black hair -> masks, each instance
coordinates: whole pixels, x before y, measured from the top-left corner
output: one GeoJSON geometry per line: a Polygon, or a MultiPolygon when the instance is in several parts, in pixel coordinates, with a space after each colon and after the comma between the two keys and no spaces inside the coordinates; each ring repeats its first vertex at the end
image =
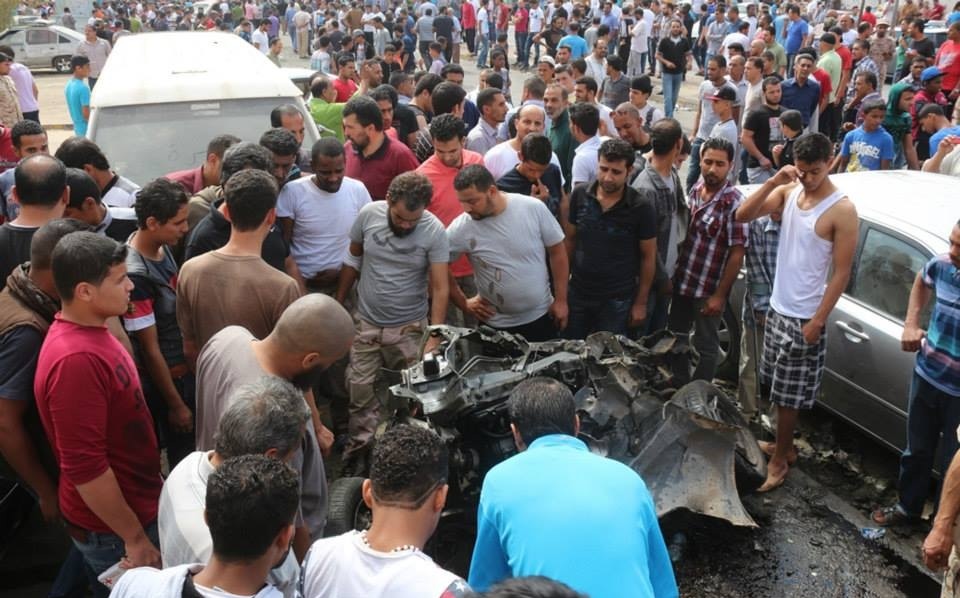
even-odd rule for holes
{"type": "Polygon", "coordinates": [[[708,62],[714,62],[718,68],[727,68],[727,62],[724,56],[720,54],[715,54],[709,58],[708,62]]]}
{"type": "MultiPolygon", "coordinates": [[[[337,58],[337,65],[340,69],[350,63],[355,63],[355,58],[351,54],[347,53],[341,53],[337,58]]],[[[351,40],[352,42],[352,38],[345,38],[344,41],[351,40]]]]}
{"type": "Polygon", "coordinates": [[[148,218],[153,217],[158,223],[163,224],[176,216],[180,209],[188,203],[189,199],[181,185],[166,178],[160,177],[148,183],[136,193],[136,200],[133,206],[136,214],[139,229],[146,229],[148,218]]]}
{"type": "Polygon", "coordinates": [[[446,79],[447,75],[451,73],[463,75],[465,74],[463,67],[461,65],[454,63],[448,63],[442,67],[440,74],[441,78],[446,79]]]}
{"type": "Polygon", "coordinates": [[[321,98],[326,89],[332,84],[326,76],[320,76],[312,78],[311,82],[311,94],[313,98],[321,98]]]}
{"type": "Polygon", "coordinates": [[[442,78],[438,75],[431,73],[427,73],[418,79],[415,89],[414,95],[419,96],[425,91],[432,94],[435,88],[443,82],[442,78]]]}
{"type": "Polygon", "coordinates": [[[82,231],[92,231],[91,227],[82,221],[71,218],[60,218],[49,221],[38,229],[31,238],[30,253],[30,265],[32,270],[50,270],[54,248],[62,237],[70,233],[82,231]]]}
{"type": "Polygon", "coordinates": [[[811,164],[819,162],[829,162],[832,157],[833,151],[833,147],[829,138],[820,133],[811,133],[802,136],[794,143],[794,160],[811,164]]]}
{"type": "Polygon", "coordinates": [[[383,84],[376,87],[368,92],[369,97],[376,102],[386,100],[390,102],[391,106],[395,109],[397,106],[399,99],[397,92],[394,88],[387,84],[383,84]]]}
{"type": "Polygon", "coordinates": [[[628,171],[633,166],[636,156],[634,149],[630,143],[620,138],[612,138],[601,143],[598,152],[598,156],[608,162],[615,162],[624,161],[628,171]]]}
{"type": "Polygon", "coordinates": [[[886,110],[886,102],[882,99],[874,99],[863,102],[861,108],[863,115],[867,114],[872,111],[877,110],[886,110]]]}
{"type": "Polygon", "coordinates": [[[255,561],[267,551],[280,532],[292,524],[299,505],[300,494],[298,473],[282,461],[261,455],[244,455],[225,460],[209,477],[206,489],[205,514],[212,541],[213,554],[223,561],[230,562],[255,561]]]}
{"type": "Polygon", "coordinates": [[[311,150],[311,163],[316,163],[320,156],[333,158],[344,155],[344,146],[336,137],[324,137],[315,142],[311,150]]]}
{"type": "Polygon", "coordinates": [[[66,187],[66,167],[60,160],[44,154],[36,154],[21,161],[16,167],[14,173],[15,192],[18,202],[25,206],[54,207],[61,199],[66,187]]]}
{"type": "MultiPolygon", "coordinates": [[[[523,88],[527,95],[534,99],[541,99],[542,101],[546,88],[546,83],[541,79],[537,77],[532,77],[525,80],[523,88]]],[[[488,79],[488,85],[489,83],[489,77],[488,79]]]]}
{"type": "Polygon", "coordinates": [[[575,435],[576,408],[573,396],[569,388],[556,380],[544,377],[533,377],[522,382],[513,389],[507,402],[510,421],[515,425],[522,439],[528,446],[535,440],[543,436],[554,434],[575,435]]]}
{"type": "Polygon", "coordinates": [[[62,301],[73,301],[76,286],[81,283],[87,283],[99,286],[107,276],[113,266],[125,263],[127,252],[127,246],[107,237],[91,232],[74,232],[63,236],[52,251],[51,264],[54,284],[62,301]]]}
{"type": "Polygon", "coordinates": [[[408,171],[397,176],[392,180],[388,188],[387,197],[391,204],[400,202],[409,211],[416,211],[428,207],[434,190],[429,179],[421,173],[408,171]]]}
{"type": "Polygon", "coordinates": [[[614,55],[612,56],[608,56],[606,60],[607,66],[610,67],[619,72],[623,72],[625,69],[624,60],[618,55],[614,55]]]}
{"type": "Polygon", "coordinates": [[[293,133],[286,129],[277,127],[269,129],[262,134],[259,140],[259,144],[268,149],[274,156],[294,156],[298,155],[300,145],[297,141],[293,133]]]}
{"type": "Polygon", "coordinates": [[[864,71],[857,74],[855,78],[862,78],[868,84],[875,89],[877,88],[878,84],[878,79],[875,73],[868,71],[864,71]]]}
{"type": "Polygon", "coordinates": [[[11,130],[11,139],[14,147],[19,149],[21,146],[21,140],[23,136],[46,135],[45,131],[41,125],[35,121],[24,119],[14,124],[11,130]]]}
{"type": "Polygon", "coordinates": [[[56,151],[55,157],[61,161],[68,167],[82,168],[87,164],[98,170],[108,170],[110,166],[109,162],[99,147],[92,141],[84,137],[73,136],[64,141],[56,151]]]}
{"type": "Polygon", "coordinates": [[[222,159],[227,149],[233,145],[242,141],[238,137],[228,134],[215,136],[208,144],[207,149],[207,155],[211,154],[215,154],[218,158],[222,159]]]}
{"type": "Polygon", "coordinates": [[[392,506],[404,506],[415,509],[423,505],[433,491],[445,483],[448,475],[448,450],[440,438],[434,431],[418,426],[401,424],[389,428],[377,440],[372,452],[370,472],[370,478],[375,501],[382,503],[393,503],[392,506]]]}
{"type": "Polygon", "coordinates": [[[493,175],[482,165],[476,164],[466,166],[459,171],[454,180],[453,184],[455,190],[460,191],[473,187],[480,191],[485,191],[496,184],[493,175]]]}
{"type": "Polygon", "coordinates": [[[366,96],[353,96],[345,105],[342,114],[344,119],[352,114],[362,127],[373,125],[376,131],[383,131],[383,119],[382,114],[378,105],[375,101],[366,96]]]}
{"type": "Polygon", "coordinates": [[[303,117],[303,113],[294,104],[284,104],[279,106],[278,106],[271,110],[270,117],[271,127],[277,128],[282,126],[282,116],[298,116],[303,117]]]}
{"type": "Polygon", "coordinates": [[[782,124],[787,126],[796,131],[801,131],[803,127],[802,120],[802,116],[799,111],[790,109],[792,110],[786,110],[781,113],[779,120],[782,124]]]}
{"type": "Polygon", "coordinates": [[[476,105],[481,114],[483,113],[483,108],[492,105],[496,99],[496,95],[502,95],[502,90],[498,88],[488,87],[478,92],[476,100],[476,105]]]}
{"type": "Polygon", "coordinates": [[[443,82],[435,87],[431,96],[431,102],[433,109],[434,116],[451,113],[458,106],[460,106],[466,97],[466,91],[459,85],[448,82],[443,82]]]}
{"type": "Polygon", "coordinates": [[[486,80],[488,88],[494,88],[498,91],[502,91],[504,85],[504,81],[503,76],[498,73],[492,73],[488,75],[486,80]]]}
{"type": "Polygon", "coordinates": [[[247,169],[236,173],[229,178],[223,188],[225,201],[230,213],[231,226],[239,232],[252,231],[259,227],[264,221],[269,211],[275,207],[279,190],[275,178],[269,173],[261,170],[247,169]]]}
{"type": "Polygon", "coordinates": [[[596,105],[584,102],[575,103],[569,107],[569,119],[571,124],[575,124],[580,128],[583,133],[589,137],[595,136],[599,128],[600,119],[599,110],[596,105]]]}
{"type": "Polygon", "coordinates": [[[524,137],[521,143],[520,151],[521,161],[530,161],[540,165],[546,165],[550,164],[553,152],[552,148],[552,144],[547,136],[542,134],[529,134],[524,137]]]}
{"type": "Polygon", "coordinates": [[[462,119],[451,114],[447,113],[434,117],[429,126],[429,130],[431,137],[434,141],[446,142],[454,139],[463,139],[466,135],[466,125],[462,119]]]}
{"type": "Polygon", "coordinates": [[[944,116],[946,115],[942,107],[934,102],[929,102],[923,106],[917,115],[917,119],[921,119],[931,115],[944,116]]]}
{"type": "Polygon", "coordinates": [[[648,95],[652,94],[653,90],[652,81],[648,75],[642,75],[635,77],[631,80],[631,89],[639,91],[648,95]]]}
{"type": "Polygon", "coordinates": [[[389,78],[389,84],[392,88],[397,89],[400,85],[404,84],[407,80],[411,80],[414,78],[408,73],[399,71],[391,74],[389,78]]]}
{"type": "Polygon", "coordinates": [[[230,147],[225,153],[221,168],[220,184],[224,184],[235,173],[245,169],[254,169],[268,171],[273,169],[273,156],[267,148],[251,142],[240,142],[230,147]]]}
{"type": "Polygon", "coordinates": [[[725,152],[727,154],[728,162],[732,163],[733,161],[735,150],[732,144],[727,139],[719,137],[710,137],[701,145],[700,155],[703,156],[707,150],[717,150],[725,152]]]}
{"type": "MultiPolygon", "coordinates": [[[[857,39],[853,44],[853,46],[860,46],[864,52],[869,52],[871,47],[869,40],[865,39],[857,39]]],[[[864,24],[869,26],[869,23],[862,23],[864,24]]]]}
{"type": "Polygon", "coordinates": [[[595,94],[598,92],[599,88],[597,83],[595,79],[589,76],[584,76],[579,78],[575,81],[575,85],[584,85],[588,90],[595,94]]]}
{"type": "Polygon", "coordinates": [[[570,62],[570,67],[581,73],[587,73],[587,67],[585,59],[581,58],[576,59],[570,62]]]}
{"type": "Polygon", "coordinates": [[[76,69],[90,64],[90,61],[88,57],[80,55],[75,55],[70,58],[70,67],[72,72],[76,72],[76,69]]]}
{"type": "Polygon", "coordinates": [[[89,174],[82,169],[74,168],[66,168],[66,183],[69,188],[69,195],[67,207],[72,208],[79,209],[86,198],[92,197],[98,205],[101,203],[101,192],[99,187],[89,174]]]}

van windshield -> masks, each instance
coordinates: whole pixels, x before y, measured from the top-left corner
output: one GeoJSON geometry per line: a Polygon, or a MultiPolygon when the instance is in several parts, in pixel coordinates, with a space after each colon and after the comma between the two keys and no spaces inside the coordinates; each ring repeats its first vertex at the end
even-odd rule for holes
{"type": "MultiPolygon", "coordinates": [[[[108,107],[97,108],[90,126],[89,136],[103,151],[116,171],[140,185],[174,171],[192,168],[204,163],[208,141],[219,135],[232,134],[246,141],[257,142],[263,132],[270,128],[269,116],[272,109],[284,103],[302,104],[287,98],[258,98],[108,107]]],[[[316,140],[311,127],[307,126],[303,147],[309,150],[316,140]]]]}

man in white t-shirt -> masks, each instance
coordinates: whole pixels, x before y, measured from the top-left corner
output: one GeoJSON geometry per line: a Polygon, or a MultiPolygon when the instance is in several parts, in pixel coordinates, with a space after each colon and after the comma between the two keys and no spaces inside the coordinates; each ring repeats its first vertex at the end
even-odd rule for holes
{"type": "Polygon", "coordinates": [[[299,478],[296,472],[281,461],[261,455],[246,455],[227,460],[210,475],[206,488],[204,515],[212,538],[213,552],[208,563],[193,563],[159,570],[149,567],[128,570],[116,581],[111,596],[115,598],[180,598],[184,596],[218,597],[245,596],[256,598],[282,598],[282,594],[272,585],[263,583],[274,564],[287,558],[294,533],[293,523],[299,500],[299,478]]]}
{"type": "Polygon", "coordinates": [[[596,105],[585,103],[575,103],[569,107],[569,118],[571,135],[578,144],[574,152],[571,170],[571,186],[590,182],[596,178],[598,163],[598,151],[602,141],[606,139],[598,135],[600,120],[599,110],[596,105]]]}
{"type": "Polygon", "coordinates": [[[258,28],[251,34],[251,42],[262,54],[267,55],[269,51],[269,39],[268,32],[270,25],[269,20],[263,20],[258,28]]]}
{"type": "Polygon", "coordinates": [[[539,2],[531,2],[528,17],[528,29],[527,46],[525,55],[529,60],[530,54],[530,50],[535,48],[535,55],[533,59],[532,64],[536,65],[540,59],[540,44],[536,44],[532,41],[534,36],[543,30],[544,16],[543,9],[539,6],[539,2]]]}
{"type": "Polygon", "coordinates": [[[312,148],[311,163],[314,175],[293,181],[285,185],[278,198],[277,215],[285,239],[309,290],[321,291],[332,295],[349,245],[349,232],[361,208],[371,201],[370,194],[361,182],[344,176],[345,160],[343,145],[334,137],[320,139],[312,148]]]}
{"type": "Polygon", "coordinates": [[[501,192],[496,188],[494,176],[482,165],[470,165],[461,170],[454,180],[454,186],[464,211],[447,229],[452,260],[466,253],[473,267],[479,292],[477,296],[468,298],[457,288],[451,288],[450,299],[460,309],[491,327],[520,335],[531,342],[551,340],[566,327],[568,313],[567,288],[569,269],[568,257],[563,244],[564,234],[557,221],[543,201],[528,196],[501,192]]]}
{"type": "Polygon", "coordinates": [[[398,425],[387,429],[377,441],[373,451],[369,478],[362,482],[362,497],[373,513],[370,530],[350,532],[315,542],[304,560],[300,591],[304,598],[362,597],[367,598],[463,598],[471,591],[463,579],[439,567],[422,550],[435,530],[447,498],[448,455],[446,447],[434,431],[409,425],[398,425]]]}
{"type": "MultiPolygon", "coordinates": [[[[237,389],[218,424],[214,451],[197,451],[185,457],[171,472],[164,484],[160,499],[158,523],[163,568],[209,562],[213,551],[213,538],[204,517],[208,480],[215,470],[228,459],[244,455],[263,455],[288,463],[300,445],[310,413],[301,393],[290,383],[275,377],[265,377],[237,389]]],[[[288,598],[295,597],[300,568],[292,553],[288,553],[287,558],[271,570],[267,579],[288,598]]]]}
{"type": "MultiPolygon", "coordinates": [[[[484,155],[484,165],[496,180],[509,172],[520,162],[519,154],[521,142],[529,134],[544,134],[545,128],[546,113],[543,108],[535,104],[524,104],[517,112],[515,121],[516,135],[512,138],[495,146],[484,155]]],[[[560,163],[555,153],[553,153],[550,162],[560,168],[560,163]]]]}

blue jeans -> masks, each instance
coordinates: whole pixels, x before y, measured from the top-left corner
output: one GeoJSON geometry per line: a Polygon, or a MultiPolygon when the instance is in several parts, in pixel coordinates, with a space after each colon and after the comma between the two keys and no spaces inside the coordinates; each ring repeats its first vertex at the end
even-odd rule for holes
{"type": "MultiPolygon", "coordinates": [[[[907,425],[907,446],[901,457],[899,479],[900,506],[908,515],[917,516],[921,514],[928,495],[932,470],[935,464],[937,443],[942,439],[941,461],[938,468],[944,473],[958,448],[957,429],[960,422],[960,397],[951,396],[939,390],[914,372],[910,390],[907,425]]],[[[938,488],[935,498],[940,496],[938,488]]]]}
{"type": "Polygon", "coordinates": [[[489,41],[487,37],[483,36],[479,36],[476,41],[477,45],[477,68],[486,68],[488,65],[488,59],[489,41]]]}
{"type": "MultiPolygon", "coordinates": [[[[86,541],[81,543],[75,537],[72,542],[82,555],[89,573],[94,596],[98,598],[108,598],[111,590],[97,581],[97,577],[122,559],[125,554],[124,541],[118,536],[111,533],[105,533],[87,532],[86,541]]],[[[147,535],[153,543],[155,547],[159,548],[158,530],[157,523],[153,523],[145,527],[147,535]]]]}
{"type": "Polygon", "coordinates": [[[698,137],[691,143],[691,154],[689,158],[689,163],[688,172],[686,180],[686,187],[688,194],[692,188],[697,182],[700,177],[701,172],[700,165],[700,149],[705,140],[698,137]]]}
{"type": "Polygon", "coordinates": [[[679,94],[680,88],[682,84],[682,73],[662,73],[662,77],[664,101],[664,112],[667,118],[672,118],[679,94]]]}
{"type": "Polygon", "coordinates": [[[577,339],[582,339],[594,332],[601,331],[607,331],[617,334],[628,335],[630,311],[634,298],[632,294],[624,298],[599,298],[585,297],[571,285],[568,291],[568,301],[569,313],[567,327],[564,333],[564,338],[577,339]]]}
{"type": "Polygon", "coordinates": [[[48,598],[83,598],[90,582],[86,565],[82,555],[74,544],[69,550],[48,593],[48,598]]]}
{"type": "Polygon", "coordinates": [[[515,39],[517,51],[517,63],[523,65],[528,65],[528,57],[526,53],[527,47],[527,39],[528,35],[525,31],[521,33],[515,33],[515,39]]]}

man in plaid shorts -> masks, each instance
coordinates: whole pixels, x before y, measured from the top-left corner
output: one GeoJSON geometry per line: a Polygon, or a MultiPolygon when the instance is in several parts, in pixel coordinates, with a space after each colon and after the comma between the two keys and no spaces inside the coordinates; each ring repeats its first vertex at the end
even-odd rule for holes
{"type": "Polygon", "coordinates": [[[744,201],[736,212],[737,221],[746,222],[771,213],[781,213],[781,233],[773,288],[767,320],[761,362],[761,384],[770,387],[770,399],[777,407],[776,444],[761,443],[761,448],[770,456],[767,479],[758,491],[768,491],[781,486],[796,455],[793,445],[793,434],[800,410],[812,408],[818,393],[824,367],[826,347],[825,322],[848,283],[857,242],[858,216],[853,203],[833,185],[828,175],[833,149],[830,140],[818,132],[803,137],[795,143],[795,166],[785,166],[744,201]],[[831,263],[834,268],[828,282],[831,263]]]}

